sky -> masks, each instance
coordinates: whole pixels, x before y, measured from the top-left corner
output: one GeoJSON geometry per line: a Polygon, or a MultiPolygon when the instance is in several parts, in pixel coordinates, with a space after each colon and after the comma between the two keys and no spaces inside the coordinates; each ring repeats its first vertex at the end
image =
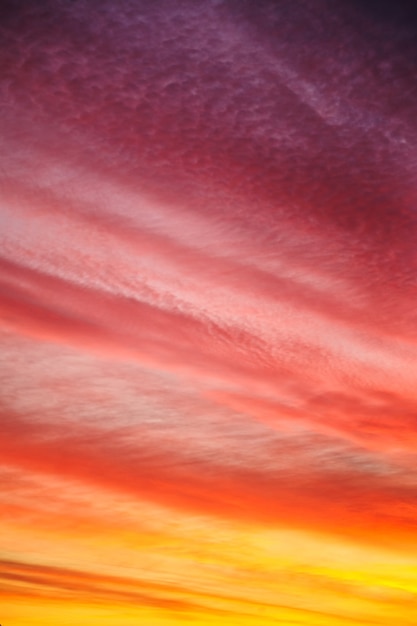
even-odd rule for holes
{"type": "Polygon", "coordinates": [[[5,0],[0,7],[0,534],[0,621],[3,626],[211,626],[414,626],[417,622],[417,202],[416,9],[409,1],[363,3],[358,0],[42,0],[5,0]]]}

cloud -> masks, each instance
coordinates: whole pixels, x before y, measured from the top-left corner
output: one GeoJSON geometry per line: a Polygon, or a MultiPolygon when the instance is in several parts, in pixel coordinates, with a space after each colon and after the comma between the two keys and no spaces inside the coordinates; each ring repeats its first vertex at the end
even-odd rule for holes
{"type": "MultiPolygon", "coordinates": [[[[194,601],[182,600],[178,596],[193,596],[192,592],[178,587],[153,583],[133,578],[129,579],[113,576],[106,576],[93,573],[36,564],[7,561],[0,561],[0,576],[5,584],[9,586],[8,594],[14,594],[19,597],[43,595],[49,599],[81,601],[86,602],[116,604],[128,604],[154,607],[167,611],[194,612],[208,609],[194,601]]],[[[222,611],[213,608],[209,611],[213,614],[217,613],[221,615],[222,611]]]]}
{"type": "MultiPolygon", "coordinates": [[[[39,490],[22,480],[22,475],[77,482],[102,492],[232,523],[308,530],[414,551],[416,507],[416,320],[415,124],[411,28],[396,18],[388,27],[352,2],[330,7],[326,0],[302,3],[198,2],[78,1],[64,4],[46,0],[40,3],[9,3],[1,9],[4,74],[0,83],[2,153],[0,157],[0,315],[2,354],[0,453],[9,479],[5,509],[29,516],[39,490]],[[10,496],[13,485],[28,497],[25,507],[10,496]]],[[[142,582],[139,587],[66,569],[4,563],[10,585],[40,585],[46,595],[75,594],[191,612],[201,601],[170,598],[142,582]]],[[[52,514],[72,514],[51,492],[52,514]]]]}
{"type": "MultiPolygon", "coordinates": [[[[113,401],[109,395],[101,407],[95,401],[91,402],[95,423],[88,425],[80,421],[47,424],[38,419],[3,413],[1,451],[4,463],[32,472],[76,480],[90,485],[188,511],[239,520],[308,528],[356,536],[366,541],[393,542],[398,545],[412,541],[412,521],[416,506],[415,482],[398,466],[379,461],[363,451],[343,447],[337,441],[302,431],[274,437],[271,431],[254,428],[241,417],[226,414],[210,423],[204,408],[192,401],[188,410],[186,397],[179,416],[180,398],[162,401],[159,393],[159,421],[137,421],[120,427],[111,407],[113,401]],[[195,426],[188,422],[184,409],[194,414],[195,426]],[[221,420],[227,418],[230,423],[229,430],[222,427],[221,420]],[[172,413],[172,423],[166,416],[172,413]],[[378,520],[378,530],[373,529],[378,520]]],[[[139,417],[143,409],[137,400],[136,412],[139,417]]]]}

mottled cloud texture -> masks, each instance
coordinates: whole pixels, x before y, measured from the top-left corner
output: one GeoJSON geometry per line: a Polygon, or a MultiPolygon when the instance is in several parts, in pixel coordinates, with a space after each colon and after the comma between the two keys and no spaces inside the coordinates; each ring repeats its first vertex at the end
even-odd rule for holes
{"type": "Polygon", "coordinates": [[[410,625],[417,621],[417,403],[416,36],[417,14],[411,3],[322,0],[283,1],[213,0],[44,0],[37,2],[5,1],[0,9],[0,137],[0,334],[1,338],[0,445],[3,534],[0,571],[4,600],[3,626],[182,624],[410,625]]]}

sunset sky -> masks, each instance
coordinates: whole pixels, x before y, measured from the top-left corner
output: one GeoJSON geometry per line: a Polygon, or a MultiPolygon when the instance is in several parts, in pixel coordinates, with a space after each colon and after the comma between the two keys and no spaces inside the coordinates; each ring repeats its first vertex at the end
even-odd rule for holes
{"type": "Polygon", "coordinates": [[[417,13],[412,2],[367,2],[340,0],[2,0],[0,11],[0,405],[0,624],[10,626],[413,626],[417,625],[417,13]]]}

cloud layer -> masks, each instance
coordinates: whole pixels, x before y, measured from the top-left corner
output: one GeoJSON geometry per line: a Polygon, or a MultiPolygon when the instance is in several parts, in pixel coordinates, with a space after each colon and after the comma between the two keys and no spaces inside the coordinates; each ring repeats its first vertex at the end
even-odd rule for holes
{"type": "Polygon", "coordinates": [[[264,623],[331,624],[335,623],[412,624],[416,589],[410,578],[416,555],[417,474],[416,317],[415,118],[415,20],[405,2],[377,13],[352,1],[306,0],[302,2],[197,1],[153,2],[75,0],[70,3],[46,1],[38,3],[8,2],[1,9],[0,39],[2,44],[0,194],[1,457],[6,550],[2,561],[10,623],[105,622],[177,624],[183,614],[196,623],[264,623]],[[264,542],[271,533],[291,532],[314,548],[305,563],[299,562],[295,539],[291,558],[271,541],[261,560],[254,549],[241,561],[245,541],[264,542]],[[132,583],[131,571],[141,562],[142,547],[124,551],[143,532],[155,550],[138,582],[132,583]],[[227,534],[228,560],[206,539],[210,531],[227,534]],[[105,549],[93,544],[90,566],[82,557],[95,528],[105,549]],[[236,596],[235,577],[251,588],[246,599],[236,596]],[[153,542],[176,546],[173,563],[153,542]],[[327,572],[321,554],[338,542],[327,572]],[[29,540],[32,523],[45,553],[29,540]],[[69,600],[75,601],[74,615],[62,618],[69,600]],[[147,525],[140,511],[152,511],[152,530],[147,525]],[[392,566],[385,577],[377,575],[382,562],[392,566]],[[358,550],[356,564],[349,562],[348,550],[358,550]],[[182,581],[180,567],[191,575],[182,581]]]}

